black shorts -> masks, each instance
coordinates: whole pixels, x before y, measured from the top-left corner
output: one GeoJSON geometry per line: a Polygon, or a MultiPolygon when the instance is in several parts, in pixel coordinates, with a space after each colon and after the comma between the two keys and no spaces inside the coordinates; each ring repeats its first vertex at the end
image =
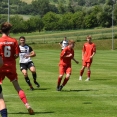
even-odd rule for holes
{"type": "Polygon", "coordinates": [[[0,95],[2,92],[2,86],[0,84],[0,95]]]}
{"type": "Polygon", "coordinates": [[[34,66],[34,64],[31,60],[31,62],[25,63],[20,63],[20,68],[21,72],[23,69],[28,70],[26,69],[30,69],[30,67],[34,66]]]}

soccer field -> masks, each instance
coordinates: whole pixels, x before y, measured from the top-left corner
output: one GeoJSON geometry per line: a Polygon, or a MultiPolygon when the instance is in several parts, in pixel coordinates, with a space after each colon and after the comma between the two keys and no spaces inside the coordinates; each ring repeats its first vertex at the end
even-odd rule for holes
{"type": "MultiPolygon", "coordinates": [[[[47,50],[36,50],[37,55],[33,60],[35,64],[37,71],[38,76],[38,80],[41,86],[38,90],[34,85],[35,89],[34,91],[30,91],[28,86],[25,81],[22,74],[19,69],[19,65],[17,60],[17,69],[19,77],[19,82],[21,86],[21,87],[25,92],[29,101],[30,105],[31,105],[35,112],[35,115],[31,115],[34,117],[117,117],[117,54],[116,50],[112,51],[113,50],[97,50],[93,63],[91,67],[92,74],[91,75],[91,80],[92,81],[88,82],[85,81],[86,77],[86,70],[83,77],[83,81],[79,81],[78,79],[80,70],[82,65],[81,62],[81,50],[75,50],[75,57],[80,63],[77,65],[73,60],[72,65],[73,70],[71,77],[67,84],[63,89],[61,92],[56,91],[56,87],[58,74],[58,66],[60,50],[49,50],[45,49],[47,50]]],[[[9,117],[28,117],[30,116],[27,111],[23,104],[20,100],[17,94],[12,85],[9,81],[8,79],[5,79],[3,83],[3,90],[4,96],[8,109],[9,117]]],[[[30,72],[29,71],[29,76],[32,82],[32,77],[30,72]]]]}

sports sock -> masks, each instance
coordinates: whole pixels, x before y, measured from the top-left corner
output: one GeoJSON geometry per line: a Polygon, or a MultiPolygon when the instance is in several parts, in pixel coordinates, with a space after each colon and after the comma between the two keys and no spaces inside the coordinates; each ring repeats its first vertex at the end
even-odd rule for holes
{"type": "Polygon", "coordinates": [[[3,117],[7,117],[7,109],[5,108],[6,109],[2,109],[0,112],[1,112],[1,116],[3,117]]]}
{"type": "Polygon", "coordinates": [[[61,83],[62,78],[58,77],[57,87],[59,87],[61,83]]]}
{"type": "Polygon", "coordinates": [[[35,82],[37,77],[37,76],[36,72],[34,73],[32,73],[32,75],[35,82]]]}
{"type": "Polygon", "coordinates": [[[19,96],[23,103],[26,104],[27,103],[27,99],[25,94],[23,90],[20,90],[18,93],[19,96]]]}
{"type": "Polygon", "coordinates": [[[32,87],[32,85],[28,76],[24,78],[26,79],[25,80],[30,87],[32,87]]]}
{"type": "Polygon", "coordinates": [[[80,76],[82,76],[84,72],[84,70],[80,70],[80,76]]]}
{"type": "Polygon", "coordinates": [[[88,70],[87,73],[88,78],[90,78],[91,72],[92,71],[88,70]]]}
{"type": "Polygon", "coordinates": [[[62,86],[65,86],[69,79],[70,78],[65,78],[62,84],[62,86]]]}

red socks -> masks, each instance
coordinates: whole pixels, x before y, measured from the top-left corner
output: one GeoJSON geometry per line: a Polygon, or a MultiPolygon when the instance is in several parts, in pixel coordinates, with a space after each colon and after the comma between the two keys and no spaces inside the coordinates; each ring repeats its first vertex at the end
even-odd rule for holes
{"type": "Polygon", "coordinates": [[[61,83],[62,78],[58,77],[58,80],[57,87],[59,87],[61,83]]]}
{"type": "Polygon", "coordinates": [[[19,96],[23,103],[26,104],[27,103],[27,99],[25,94],[23,90],[20,90],[18,93],[19,96]]]}
{"type": "Polygon", "coordinates": [[[90,78],[91,72],[92,71],[87,71],[87,75],[89,79],[90,78]]]}
{"type": "Polygon", "coordinates": [[[62,86],[65,86],[69,79],[70,78],[65,78],[63,82],[62,86]]]}
{"type": "Polygon", "coordinates": [[[80,76],[82,76],[84,72],[84,70],[80,70],[80,76]]]}

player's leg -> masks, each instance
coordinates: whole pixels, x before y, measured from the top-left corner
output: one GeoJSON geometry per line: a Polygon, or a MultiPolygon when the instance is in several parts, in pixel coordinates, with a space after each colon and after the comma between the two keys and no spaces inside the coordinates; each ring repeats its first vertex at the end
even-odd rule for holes
{"type": "Polygon", "coordinates": [[[61,65],[59,67],[59,74],[57,82],[57,89],[59,92],[59,88],[63,77],[65,68],[61,65]]]}
{"type": "Polygon", "coordinates": [[[34,114],[34,112],[30,105],[29,104],[26,97],[25,92],[21,89],[17,80],[13,80],[15,81],[12,81],[12,83],[14,87],[18,93],[19,96],[22,101],[27,109],[28,109],[29,114],[34,114]]]}
{"type": "Polygon", "coordinates": [[[29,86],[31,90],[35,90],[34,89],[28,76],[27,70],[23,69],[22,72],[24,76],[25,80],[29,86]]]}
{"type": "Polygon", "coordinates": [[[85,66],[83,65],[80,71],[79,81],[80,80],[82,80],[82,76],[84,72],[85,68],[85,66]]]}
{"type": "Polygon", "coordinates": [[[60,86],[63,76],[64,75],[60,75],[58,76],[57,85],[57,90],[59,91],[60,86]]]}
{"type": "Polygon", "coordinates": [[[87,79],[84,81],[90,81],[91,70],[90,69],[91,63],[87,63],[87,79]]]}
{"type": "Polygon", "coordinates": [[[40,87],[40,85],[37,81],[37,77],[36,70],[35,66],[31,63],[31,65],[29,65],[29,68],[32,73],[33,79],[34,82],[37,87],[40,87]]]}
{"type": "Polygon", "coordinates": [[[2,117],[7,117],[8,113],[7,114],[7,110],[3,97],[1,84],[0,86],[0,112],[2,117]]]}
{"type": "Polygon", "coordinates": [[[70,78],[70,74],[66,74],[66,76],[62,84],[59,88],[59,91],[63,90],[62,89],[67,83],[70,78]]]}
{"type": "Polygon", "coordinates": [[[63,90],[62,89],[67,83],[70,78],[71,72],[72,71],[71,66],[69,66],[64,70],[66,71],[66,75],[62,84],[59,88],[59,91],[63,90]]]}
{"type": "Polygon", "coordinates": [[[29,86],[31,90],[35,90],[34,89],[28,76],[28,71],[27,73],[28,65],[27,63],[20,63],[20,69],[23,74],[24,77],[26,82],[29,86]]]}

